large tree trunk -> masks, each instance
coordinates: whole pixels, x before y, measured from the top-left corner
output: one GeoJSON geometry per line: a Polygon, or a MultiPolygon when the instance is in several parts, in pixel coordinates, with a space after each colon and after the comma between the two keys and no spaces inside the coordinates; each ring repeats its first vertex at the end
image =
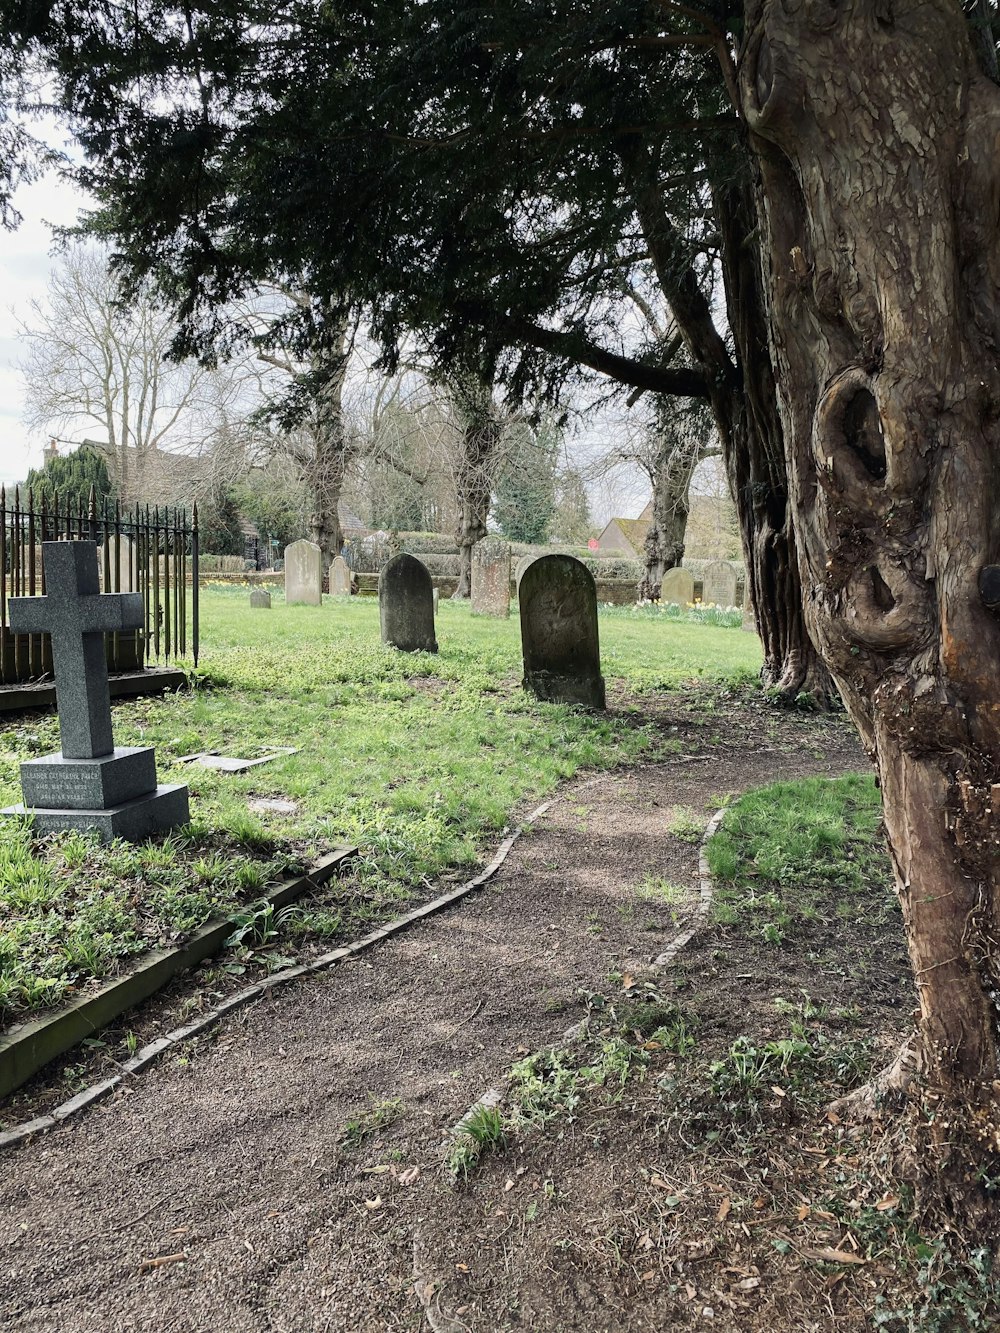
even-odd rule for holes
{"type": "Polygon", "coordinates": [[[493,399],[492,389],[472,374],[457,374],[451,379],[450,388],[461,418],[461,442],[454,464],[454,479],[458,516],[455,533],[459,554],[459,579],[452,599],[468,599],[471,595],[472,548],[485,537],[495,475],[499,458],[502,428],[493,399]]]}
{"type": "Polygon", "coordinates": [[[348,319],[332,319],[314,355],[312,368],[319,381],[310,426],[312,452],[305,469],[305,479],[313,498],[313,510],[309,516],[309,537],[321,548],[324,571],[339,554],[344,542],[339,516],[339,506],[348,465],[353,447],[345,427],[343,403],[350,325],[348,319]]]}
{"type": "Polygon", "coordinates": [[[742,543],[756,622],[764,650],[762,683],[790,701],[807,694],[820,707],[831,702],[832,682],[810,638],[802,612],[802,599],[785,483],[782,426],[773,406],[773,387],[767,350],[767,328],[756,255],[755,216],[747,190],[735,185],[716,191],[730,322],[734,337],[735,362],[714,321],[711,306],[687,261],[684,246],[666,214],[657,179],[657,161],[636,147],[619,151],[634,175],[636,211],[662,288],[678,328],[699,368],[703,370],[739,517],[742,543]]]}
{"type": "Polygon", "coordinates": [[[724,460],[737,509],[751,602],[764,654],[762,683],[791,701],[804,694],[820,704],[831,701],[834,691],[829,675],[807,629],[787,484],[783,429],[767,338],[767,306],[762,283],[756,212],[748,178],[723,184],[714,190],[715,212],[723,238],[723,270],[729,320],[740,370],[740,389],[720,403],[716,411],[727,413],[729,426],[724,438],[724,460]]]}
{"type": "Polygon", "coordinates": [[[689,495],[692,476],[701,454],[702,442],[693,431],[678,433],[668,430],[665,423],[661,429],[660,442],[652,473],[652,520],[644,542],[645,571],[638,590],[640,599],[654,601],[659,600],[663,575],[682,562],[689,511],[689,495]]]}
{"type": "Polygon", "coordinates": [[[878,0],[835,7],[753,0],[740,76],[741,100],[759,158],[772,339],[808,624],[876,763],[919,1001],[919,1034],[929,1140],[935,1150],[924,1158],[957,1206],[988,1206],[974,1180],[996,1175],[1000,1149],[998,998],[1000,991],[1000,634],[991,569],[1000,559],[1000,512],[996,499],[1000,436],[1000,237],[998,233],[1000,91],[978,73],[959,7],[948,0],[878,0]]]}

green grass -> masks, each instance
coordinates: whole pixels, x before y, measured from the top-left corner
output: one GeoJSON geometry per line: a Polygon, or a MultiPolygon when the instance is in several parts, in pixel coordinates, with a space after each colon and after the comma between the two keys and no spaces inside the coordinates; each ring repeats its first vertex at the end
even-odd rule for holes
{"type": "Polygon", "coordinates": [[[781,943],[805,923],[828,922],[856,913],[862,893],[872,885],[884,885],[886,910],[892,909],[890,866],[878,829],[882,818],[879,794],[871,776],[851,775],[833,780],[815,778],[774,784],[745,794],[728,809],[720,830],[708,841],[706,853],[714,884],[713,914],[717,921],[775,944],[781,943]]]}
{"type": "MultiPolygon", "coordinates": [[[[252,900],[284,869],[305,863],[337,843],[357,843],[362,853],[357,869],[320,909],[307,909],[289,921],[287,934],[328,939],[395,910],[398,903],[447,872],[462,873],[523,802],[541,798],[582,768],[610,768],[672,743],[636,719],[637,699],[609,715],[588,715],[568,707],[540,704],[521,690],[519,623],[472,617],[467,606],[443,602],[438,622],[439,654],[402,654],[381,644],[374,599],[327,600],[321,608],[289,607],[277,596],[272,611],[249,612],[246,588],[204,590],[201,601],[202,650],[196,691],[115,706],[116,743],[156,745],[160,782],[189,782],[193,822],[181,835],[150,846],[101,849],[83,837],[65,837],[34,844],[22,824],[0,822],[0,1025],[64,998],[92,979],[108,976],[130,956],[181,938],[218,912],[252,900]],[[256,757],[272,744],[299,750],[243,775],[225,775],[176,762],[181,755],[205,749],[256,757]],[[250,813],[246,802],[254,795],[291,797],[300,808],[294,817],[250,813]]],[[[693,680],[728,686],[752,678],[759,667],[759,644],[738,631],[630,618],[612,612],[602,616],[603,669],[610,685],[620,682],[632,695],[693,680]]],[[[59,748],[55,716],[35,716],[7,728],[0,740],[0,804],[19,801],[18,763],[59,748]]]]}

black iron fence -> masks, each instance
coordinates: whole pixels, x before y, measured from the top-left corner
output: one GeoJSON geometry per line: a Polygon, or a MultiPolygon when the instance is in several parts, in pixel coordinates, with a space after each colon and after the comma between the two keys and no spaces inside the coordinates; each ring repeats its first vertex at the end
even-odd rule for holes
{"type": "Polygon", "coordinates": [[[49,635],[12,633],[9,628],[8,598],[45,594],[42,541],[83,539],[96,542],[102,592],[134,591],[142,594],[145,618],[140,630],[106,635],[109,670],[123,672],[191,657],[197,665],[199,628],[197,505],[190,514],[180,508],[139,506],[125,510],[118,504],[98,503],[92,493],[89,501],[69,502],[45,493],[36,503],[30,490],[24,498],[16,488],[11,500],[0,486],[0,685],[42,680],[52,675],[49,635]]]}

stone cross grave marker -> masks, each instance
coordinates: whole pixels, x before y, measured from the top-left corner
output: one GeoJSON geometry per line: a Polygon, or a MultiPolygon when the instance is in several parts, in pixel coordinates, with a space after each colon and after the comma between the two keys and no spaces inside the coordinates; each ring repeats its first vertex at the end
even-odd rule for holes
{"type": "Polygon", "coordinates": [[[301,539],[284,548],[284,564],[286,604],[321,605],[323,578],[321,549],[316,543],[301,539]]]}
{"type": "Polygon", "coordinates": [[[733,606],[736,600],[737,580],[736,574],[731,565],[723,561],[713,561],[706,566],[703,578],[703,602],[726,608],[733,606]]]}
{"type": "Polygon", "coordinates": [[[62,752],[20,764],[24,805],[5,809],[4,814],[29,814],[41,832],[69,829],[98,832],[105,842],[118,835],[134,840],[188,821],[188,788],[183,785],[157,786],[153,747],[114,747],[104,633],[134,630],[143,624],[143,601],[139,593],[100,594],[96,543],[84,541],[42,543],[46,595],[9,599],[9,623],[14,633],[49,633],[51,639],[62,752]]]}
{"type": "Polygon", "coordinates": [[[505,618],[510,615],[510,591],[511,563],[510,548],[507,543],[487,538],[476,544],[472,552],[471,583],[471,608],[473,613],[505,618]]]}
{"type": "Polygon", "coordinates": [[[521,575],[519,598],[524,675],[523,686],[542,700],[579,704],[592,709],[605,708],[605,685],[600,668],[596,584],[593,576],[582,562],[571,556],[555,554],[538,558],[521,575]]]}
{"type": "Polygon", "coordinates": [[[411,555],[402,553],[389,560],[380,572],[378,587],[381,635],[383,642],[405,651],[438,652],[438,645],[435,637],[433,591],[431,575],[423,563],[411,555]]]}
{"type": "Polygon", "coordinates": [[[694,579],[689,570],[679,567],[673,567],[665,573],[662,580],[660,598],[661,605],[676,604],[684,608],[694,601],[694,579]]]}
{"type": "Polygon", "coordinates": [[[331,564],[329,574],[329,588],[331,594],[342,596],[351,596],[351,570],[343,556],[337,556],[331,564]]]}

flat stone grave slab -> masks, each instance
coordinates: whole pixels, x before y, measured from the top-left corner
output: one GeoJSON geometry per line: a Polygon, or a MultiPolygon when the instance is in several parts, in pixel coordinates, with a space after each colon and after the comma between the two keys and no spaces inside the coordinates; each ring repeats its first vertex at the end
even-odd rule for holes
{"type": "Polygon", "coordinates": [[[197,763],[203,767],[221,772],[240,773],[283,756],[294,754],[298,752],[296,747],[274,747],[272,751],[264,756],[256,758],[247,758],[221,755],[216,751],[208,751],[182,756],[176,762],[183,763],[197,763]]]}
{"type": "Polygon", "coordinates": [[[298,813],[299,807],[295,801],[289,799],[254,797],[247,802],[248,809],[256,813],[271,813],[292,816],[298,813]]]}

